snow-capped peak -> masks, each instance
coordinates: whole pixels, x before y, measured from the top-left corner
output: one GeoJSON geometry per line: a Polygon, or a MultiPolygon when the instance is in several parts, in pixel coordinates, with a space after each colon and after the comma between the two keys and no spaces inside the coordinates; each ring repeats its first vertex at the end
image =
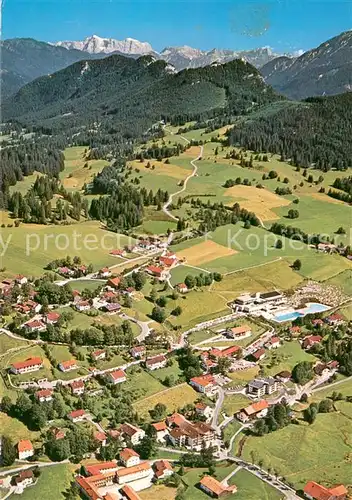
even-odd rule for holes
{"type": "Polygon", "coordinates": [[[70,49],[76,49],[87,52],[92,54],[105,53],[122,52],[120,53],[143,55],[154,51],[152,47],[148,42],[141,42],[132,38],[127,38],[121,41],[111,38],[102,38],[97,35],[93,35],[82,41],[58,41],[55,45],[70,49]]]}

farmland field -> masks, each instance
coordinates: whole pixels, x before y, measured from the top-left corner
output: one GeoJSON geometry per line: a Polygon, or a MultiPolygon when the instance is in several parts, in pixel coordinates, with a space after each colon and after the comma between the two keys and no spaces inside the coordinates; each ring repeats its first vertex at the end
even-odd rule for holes
{"type": "Polygon", "coordinates": [[[71,484],[73,477],[68,465],[58,465],[41,468],[41,474],[36,485],[25,489],[21,496],[21,499],[26,500],[37,500],[38,498],[42,498],[46,500],[64,500],[71,488],[71,484]]]}
{"type": "Polygon", "coordinates": [[[347,485],[351,484],[350,464],[351,450],[352,423],[351,419],[339,413],[331,413],[327,414],[319,414],[313,424],[300,423],[299,425],[291,425],[262,437],[250,436],[245,440],[242,457],[250,462],[252,450],[255,454],[256,458],[264,461],[265,466],[276,470],[290,482],[294,484],[296,489],[301,489],[307,481],[312,480],[325,485],[332,485],[341,483],[347,485]],[[321,451],[328,449],[330,453],[324,453],[321,451]]]}
{"type": "Polygon", "coordinates": [[[239,500],[280,500],[285,497],[277,490],[248,471],[241,469],[235,475],[230,478],[229,483],[231,485],[235,484],[237,486],[238,490],[235,497],[239,500]]]}
{"type": "Polygon", "coordinates": [[[184,384],[167,389],[169,388],[162,386],[161,392],[155,394],[137,401],[133,405],[134,410],[143,418],[147,420],[150,420],[149,410],[153,409],[157,403],[162,402],[167,408],[167,413],[169,414],[186,405],[192,403],[198,399],[199,394],[187,384],[184,384]]]}

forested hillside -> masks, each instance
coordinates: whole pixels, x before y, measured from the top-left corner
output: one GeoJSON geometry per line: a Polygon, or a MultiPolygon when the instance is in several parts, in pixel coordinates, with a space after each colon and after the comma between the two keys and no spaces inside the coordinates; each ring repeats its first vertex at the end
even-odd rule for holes
{"type": "Polygon", "coordinates": [[[267,152],[280,154],[283,160],[290,160],[293,165],[306,167],[313,166],[324,171],[334,168],[338,170],[343,170],[352,166],[352,94],[348,93],[337,96],[322,98],[311,98],[296,106],[282,107],[275,113],[264,114],[233,128],[229,134],[228,140],[230,145],[239,145],[255,151],[267,152]]]}
{"type": "Polygon", "coordinates": [[[118,131],[127,136],[138,137],[154,123],[161,119],[182,123],[191,119],[198,119],[219,114],[238,115],[246,113],[261,104],[280,99],[271,88],[265,85],[258,71],[247,63],[237,60],[224,64],[189,70],[174,74],[164,61],[156,61],[150,56],[143,56],[137,60],[115,55],[102,60],[81,61],[55,74],[40,78],[24,87],[14,96],[5,102],[3,111],[5,119],[17,119],[26,124],[30,123],[49,127],[56,131],[82,127],[90,128],[103,127],[111,133],[118,131]]]}

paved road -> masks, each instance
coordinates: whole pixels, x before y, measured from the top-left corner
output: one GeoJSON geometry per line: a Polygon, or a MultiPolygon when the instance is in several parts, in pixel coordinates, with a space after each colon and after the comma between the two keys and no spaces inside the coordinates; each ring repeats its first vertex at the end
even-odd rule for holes
{"type": "Polygon", "coordinates": [[[223,389],[219,386],[217,389],[218,397],[216,403],[215,409],[212,418],[211,423],[212,427],[218,431],[219,431],[220,427],[217,423],[219,418],[219,416],[224,400],[224,398],[225,394],[223,389]]]}
{"type": "Polygon", "coordinates": [[[39,468],[53,466],[68,463],[70,463],[68,459],[67,459],[61,462],[38,462],[26,463],[21,466],[16,467],[11,469],[8,469],[4,471],[0,471],[0,476],[5,476],[18,473],[23,470],[24,470],[38,466],[39,468]]]}
{"type": "Polygon", "coordinates": [[[149,326],[148,326],[151,321],[145,322],[140,321],[122,312],[120,316],[122,319],[126,319],[137,324],[140,328],[141,329],[141,333],[135,339],[139,342],[143,342],[147,336],[148,337],[150,334],[150,330],[149,326]]]}
{"type": "Polygon", "coordinates": [[[329,389],[332,387],[338,386],[339,385],[347,381],[352,380],[352,376],[346,378],[321,387],[314,388],[311,392],[314,393],[325,389],[329,389]]]}

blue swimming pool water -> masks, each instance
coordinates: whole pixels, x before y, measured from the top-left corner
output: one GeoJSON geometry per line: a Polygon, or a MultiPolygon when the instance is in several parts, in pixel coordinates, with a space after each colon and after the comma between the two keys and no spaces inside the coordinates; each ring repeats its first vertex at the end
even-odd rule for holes
{"type": "Polygon", "coordinates": [[[303,317],[308,314],[311,314],[325,311],[329,309],[329,307],[322,304],[316,303],[311,303],[309,306],[299,311],[293,311],[288,313],[275,315],[273,319],[277,322],[295,321],[294,320],[300,317],[303,317]]]}

